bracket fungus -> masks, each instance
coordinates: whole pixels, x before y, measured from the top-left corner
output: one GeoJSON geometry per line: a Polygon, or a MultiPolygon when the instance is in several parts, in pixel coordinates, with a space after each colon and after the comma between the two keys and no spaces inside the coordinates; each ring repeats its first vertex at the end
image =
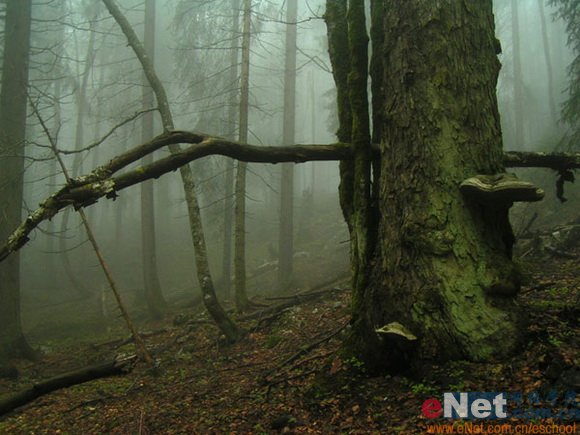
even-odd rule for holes
{"type": "Polygon", "coordinates": [[[477,175],[463,181],[460,185],[460,192],[467,198],[473,201],[492,206],[509,207],[516,201],[525,202],[533,202],[541,200],[544,196],[544,190],[526,181],[520,180],[513,174],[505,174],[485,175],[477,175]]]}
{"type": "Polygon", "coordinates": [[[379,334],[391,334],[403,337],[410,341],[414,341],[418,338],[412,333],[404,326],[398,322],[393,322],[376,329],[375,328],[375,332],[379,334]]]}

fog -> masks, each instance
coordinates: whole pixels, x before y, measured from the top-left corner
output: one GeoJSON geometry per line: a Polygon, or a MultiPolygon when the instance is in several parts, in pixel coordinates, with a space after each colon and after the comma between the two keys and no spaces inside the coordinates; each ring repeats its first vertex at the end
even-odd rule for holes
{"type": "MultiPolygon", "coordinates": [[[[85,152],[62,156],[73,175],[80,175],[141,142],[141,117],[118,126],[144,107],[142,101],[143,71],[115,22],[98,1],[39,2],[34,9],[30,80],[32,97],[61,150],[83,149],[111,132],[106,141],[85,152]]],[[[557,151],[567,127],[559,122],[561,104],[567,97],[567,68],[572,59],[563,21],[553,19],[553,8],[535,0],[517,0],[519,20],[514,34],[512,1],[495,1],[496,30],[502,46],[498,94],[505,149],[557,151]],[[519,53],[514,53],[514,41],[519,40],[519,53]],[[517,87],[523,97],[516,105],[517,87]],[[522,67],[514,67],[517,56],[522,67]]],[[[225,137],[235,137],[238,125],[227,125],[231,90],[239,88],[239,79],[231,81],[231,39],[241,41],[241,32],[232,36],[231,0],[201,1],[158,0],[155,24],[155,66],[168,94],[177,129],[192,130],[225,137]]],[[[85,298],[83,289],[98,297],[108,288],[77,213],[61,214],[35,232],[32,241],[21,251],[22,290],[25,312],[25,330],[34,330],[40,321],[25,310],[32,300],[50,307],[85,298]]],[[[294,178],[294,215],[296,266],[295,289],[348,270],[348,235],[338,204],[338,162],[296,164],[294,178]]],[[[296,116],[295,143],[334,143],[337,128],[334,85],[327,50],[323,0],[299,1],[297,36],[296,116]]],[[[282,145],[284,109],[285,1],[253,1],[250,70],[249,144],[282,145]]],[[[199,291],[182,181],[177,173],[169,173],[154,182],[157,257],[162,289],[167,298],[193,298],[199,291]]],[[[131,306],[142,288],[140,186],[123,190],[115,201],[103,199],[86,210],[105,258],[131,306]]],[[[276,259],[280,213],[280,165],[249,164],[247,184],[247,264],[249,293],[269,294],[276,291],[275,273],[256,274],[260,267],[276,259]]],[[[211,268],[220,294],[223,240],[226,158],[210,157],[192,164],[197,184],[211,268]]],[[[65,183],[37,118],[29,112],[24,214],[65,183]]],[[[140,38],[144,33],[144,3],[125,0],[118,2],[140,38]]],[[[163,128],[156,112],[154,132],[159,135],[163,128]]]]}

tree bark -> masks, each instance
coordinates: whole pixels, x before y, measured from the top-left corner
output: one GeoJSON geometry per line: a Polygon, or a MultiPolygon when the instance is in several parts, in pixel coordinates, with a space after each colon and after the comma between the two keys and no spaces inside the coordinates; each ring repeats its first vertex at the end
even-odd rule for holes
{"type": "MultiPolygon", "coordinates": [[[[0,172],[2,179],[0,186],[0,239],[7,239],[12,228],[16,226],[22,217],[23,185],[27,105],[28,72],[30,44],[31,0],[8,0],[6,6],[2,76],[2,83],[0,95],[0,172]]],[[[28,345],[22,333],[20,309],[20,262],[19,255],[15,255],[0,265],[0,361],[9,358],[21,356],[33,356],[32,350],[28,345]]]]}
{"type": "MultiPolygon", "coordinates": [[[[347,0],[327,0],[326,5],[325,21],[327,26],[329,52],[337,94],[337,103],[339,127],[336,133],[338,140],[345,143],[351,142],[352,136],[352,112],[349,98],[347,81],[351,63],[348,43],[348,25],[346,20],[347,6],[347,0]]],[[[353,199],[354,171],[354,163],[350,161],[341,161],[339,168],[340,172],[339,199],[342,211],[350,231],[352,231],[353,199]]]]}
{"type": "Polygon", "coordinates": [[[501,135],[495,90],[499,64],[497,58],[498,42],[495,38],[491,1],[471,2],[456,0],[441,3],[415,0],[396,0],[385,12],[385,61],[383,139],[381,144],[380,213],[378,245],[367,272],[370,277],[369,286],[355,288],[352,348],[368,365],[370,370],[397,370],[407,368],[416,360],[462,358],[481,361],[508,355],[518,348],[525,333],[523,316],[513,299],[519,288],[518,275],[510,257],[513,239],[506,206],[482,206],[462,197],[457,186],[463,180],[476,174],[494,174],[503,172],[501,135]],[[410,341],[395,334],[385,333],[396,321],[419,340],[410,341]]]}
{"type": "MultiPolygon", "coordinates": [[[[347,79],[347,83],[352,117],[352,144],[354,155],[354,163],[352,184],[352,207],[350,240],[351,244],[351,266],[353,273],[353,288],[366,288],[368,281],[367,269],[370,255],[374,249],[376,238],[371,225],[373,209],[371,211],[371,164],[372,158],[367,89],[368,81],[368,38],[366,28],[365,10],[364,3],[358,0],[350,0],[347,15],[348,34],[350,57],[350,71],[347,79]]],[[[354,304],[353,309],[358,309],[354,304]]]]}

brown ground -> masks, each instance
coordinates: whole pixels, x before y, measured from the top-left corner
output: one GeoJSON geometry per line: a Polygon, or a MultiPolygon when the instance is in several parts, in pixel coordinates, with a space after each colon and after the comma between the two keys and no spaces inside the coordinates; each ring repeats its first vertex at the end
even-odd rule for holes
{"type": "MultiPolygon", "coordinates": [[[[360,360],[342,357],[339,350],[349,317],[349,294],[347,281],[343,278],[325,287],[331,290],[318,299],[299,304],[270,319],[239,321],[249,332],[247,339],[233,346],[224,346],[215,327],[210,323],[199,322],[206,318],[199,308],[187,308],[175,303],[168,321],[141,325],[143,331],[164,331],[145,339],[160,364],[161,373],[156,375],[140,363],[130,374],[98,380],[51,393],[0,419],[0,434],[93,434],[116,433],[120,434],[301,433],[358,433],[413,434],[425,433],[426,421],[421,414],[421,405],[427,397],[440,397],[443,391],[531,391],[539,388],[563,391],[576,388],[580,358],[579,313],[580,278],[578,264],[580,249],[575,249],[576,259],[526,258],[529,281],[522,291],[521,301],[530,313],[530,343],[511,360],[493,364],[476,364],[462,361],[431,367],[415,377],[368,377],[360,360]]],[[[22,376],[16,381],[0,380],[0,393],[16,391],[36,381],[124,352],[134,352],[131,344],[110,343],[112,338],[125,336],[121,330],[113,330],[95,346],[97,338],[89,337],[84,340],[56,340],[45,344],[48,352],[38,363],[16,361],[22,376]]],[[[261,298],[260,302],[281,303],[261,298]]]]}

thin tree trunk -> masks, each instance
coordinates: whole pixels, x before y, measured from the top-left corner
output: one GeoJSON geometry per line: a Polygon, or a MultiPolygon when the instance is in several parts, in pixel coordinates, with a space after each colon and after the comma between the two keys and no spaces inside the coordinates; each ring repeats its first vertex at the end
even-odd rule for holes
{"type": "MultiPolygon", "coordinates": [[[[293,201],[294,191],[294,166],[290,164],[282,164],[281,183],[280,218],[278,258],[278,283],[279,289],[284,290],[291,284],[293,272],[294,232],[294,221],[293,217],[294,209],[293,201]]],[[[284,89],[283,145],[287,145],[295,143],[295,111],[296,89],[296,77],[297,7],[297,0],[287,0],[286,23],[285,64],[284,89]]]]}
{"type": "MultiPolygon", "coordinates": [[[[84,63],[84,67],[81,73],[77,64],[77,80],[79,85],[76,90],[75,97],[77,109],[76,115],[75,136],[75,150],[80,149],[84,143],[84,128],[88,106],[87,90],[89,75],[94,63],[95,56],[94,49],[95,32],[94,31],[94,20],[90,21],[90,32],[88,45],[84,63]]],[[[61,233],[59,248],[64,270],[75,290],[80,296],[88,297],[91,292],[78,276],[73,269],[70,258],[66,234],[71,212],[70,210],[66,210],[62,217],[60,233],[61,233]]],[[[72,167],[72,175],[74,177],[83,172],[82,161],[82,154],[79,153],[74,156],[72,167]]],[[[75,39],[76,50],[78,55],[78,41],[75,39]]],[[[76,248],[76,250],[82,250],[82,248],[76,248]]]]}
{"type": "Polygon", "coordinates": [[[367,269],[370,255],[376,239],[371,231],[371,151],[367,88],[368,78],[368,37],[366,31],[366,24],[364,3],[357,0],[349,0],[347,18],[349,37],[349,46],[351,64],[348,79],[348,86],[350,105],[352,112],[352,144],[354,151],[354,177],[352,189],[353,193],[353,206],[351,244],[351,266],[353,270],[353,284],[356,289],[366,289],[369,274],[367,269]]]}
{"type": "MultiPolygon", "coordinates": [[[[231,291],[232,259],[233,212],[234,208],[234,161],[228,158],[226,162],[225,187],[224,214],[224,233],[222,267],[222,284],[224,297],[229,299],[231,291]]],[[[236,119],[239,111],[238,98],[239,89],[238,85],[239,43],[239,22],[240,0],[232,0],[232,11],[233,15],[230,63],[230,82],[232,89],[230,93],[228,111],[228,125],[229,131],[227,136],[231,139],[235,139],[236,133],[236,119]]]]}
{"type": "MultiPolygon", "coordinates": [[[[21,219],[22,213],[24,165],[26,129],[28,74],[30,44],[31,0],[8,0],[6,5],[2,73],[2,85],[0,95],[0,172],[2,179],[0,186],[0,237],[5,240],[21,219]]],[[[20,304],[20,255],[15,255],[0,265],[0,360],[21,356],[32,357],[34,353],[27,343],[22,332],[20,304]]]]}
{"type": "MultiPolygon", "coordinates": [[[[157,265],[155,220],[154,211],[154,183],[150,181],[141,184],[141,228],[144,295],[148,310],[151,316],[158,319],[162,317],[167,307],[166,302],[162,294],[157,265]]],[[[145,0],[144,48],[148,54],[152,64],[155,64],[155,0],[145,0]]],[[[154,119],[153,112],[149,112],[143,115],[142,124],[142,141],[146,142],[154,137],[154,119]]],[[[144,77],[143,95],[142,99],[144,108],[151,108],[154,104],[154,96],[152,90],[147,84],[146,77],[144,77]]],[[[154,156],[150,154],[142,159],[143,166],[152,163],[154,156]]]]}
{"type": "MultiPolygon", "coordinates": [[[[115,246],[117,254],[122,258],[124,253],[127,252],[124,249],[126,245],[124,238],[124,217],[127,206],[126,201],[120,201],[113,211],[114,217],[114,224],[113,224],[115,235],[115,246]]],[[[122,152],[127,151],[127,145],[131,136],[132,127],[127,125],[120,128],[119,133],[120,140],[117,148],[122,152]]]]}
{"type": "Polygon", "coordinates": [[[512,26],[512,47],[513,69],[514,103],[514,126],[515,132],[513,145],[516,150],[524,150],[524,115],[523,111],[524,104],[523,100],[524,96],[523,89],[523,78],[521,62],[520,45],[519,16],[518,0],[511,0],[512,26]]]}
{"type": "MultiPolygon", "coordinates": [[[[198,201],[195,192],[195,185],[192,171],[189,165],[184,165],[179,168],[182,179],[189,216],[189,221],[194,247],[198,278],[203,296],[203,300],[207,310],[229,342],[235,342],[242,336],[242,330],[232,321],[218,301],[210,271],[205,240],[198,201]]],[[[136,34],[113,0],[103,0],[103,2],[122,30],[140,62],[151,87],[155,94],[165,132],[171,132],[174,128],[173,120],[165,90],[155,71],[153,66],[136,34]]],[[[172,144],[168,147],[172,154],[178,154],[181,150],[180,145],[172,144]]]]}
{"type": "Polygon", "coordinates": [[[538,8],[540,16],[544,56],[547,71],[548,85],[548,97],[551,119],[554,126],[557,124],[558,116],[554,91],[554,84],[550,46],[548,38],[545,13],[543,0],[537,0],[538,8]]]}
{"type": "MultiPolygon", "coordinates": [[[[238,161],[236,179],[235,214],[235,250],[234,257],[235,279],[235,295],[236,307],[239,312],[246,310],[249,304],[246,289],[246,257],[245,249],[246,245],[245,218],[246,182],[246,171],[247,163],[238,161]]],[[[249,89],[250,59],[251,6],[251,0],[244,0],[243,25],[242,50],[241,79],[239,120],[239,130],[238,141],[243,144],[247,143],[248,139],[249,89]]]]}
{"type": "MultiPolygon", "coordinates": [[[[315,92],[316,86],[315,74],[313,73],[311,77],[310,83],[310,87],[309,91],[311,94],[311,111],[312,109],[311,118],[311,139],[312,143],[316,143],[316,139],[317,119],[316,115],[317,109],[317,96],[315,92]]],[[[316,184],[316,166],[314,162],[310,163],[311,169],[311,198],[312,204],[315,200],[316,184]]]]}
{"type": "MultiPolygon", "coordinates": [[[[121,296],[119,290],[95,238],[94,234],[83,209],[79,207],[78,212],[90,243],[102,269],[109,285],[116,299],[118,307],[134,340],[137,350],[139,354],[147,364],[152,365],[154,361],[146,348],[144,343],[129,315],[121,296]]],[[[39,121],[50,143],[51,148],[63,173],[68,186],[71,182],[71,178],[67,169],[61,157],[56,143],[40,114],[36,106],[32,105],[33,110],[39,121]]]]}
{"type": "MultiPolygon", "coordinates": [[[[50,282],[50,288],[54,290],[57,288],[57,276],[55,272],[56,264],[55,260],[58,256],[56,254],[56,229],[55,220],[50,220],[47,224],[47,262],[46,260],[48,272],[47,275],[50,282]]],[[[56,135],[60,131],[62,119],[61,104],[62,81],[59,79],[54,82],[54,118],[53,135],[56,135]]],[[[49,173],[48,182],[48,193],[54,191],[56,184],[56,179],[57,165],[56,158],[53,158],[50,162],[48,168],[49,173]]]]}
{"type": "MultiPolygon", "coordinates": [[[[329,56],[332,63],[333,76],[336,85],[339,126],[336,136],[340,142],[350,143],[352,138],[352,113],[350,105],[347,80],[351,64],[348,37],[348,25],[346,20],[347,8],[347,0],[327,0],[325,19],[327,27],[329,46],[329,56]]],[[[340,174],[339,199],[344,218],[349,228],[349,232],[352,232],[353,199],[354,171],[354,161],[341,161],[339,166],[340,174]]]]}
{"type": "MultiPolygon", "coordinates": [[[[97,103],[94,118],[95,119],[93,137],[97,139],[101,138],[101,128],[103,121],[102,117],[103,110],[102,105],[97,103]]],[[[91,165],[93,168],[98,166],[100,161],[101,147],[95,147],[91,152],[91,165]]],[[[105,76],[105,68],[100,68],[99,71],[98,78],[95,78],[93,69],[93,80],[96,80],[97,85],[96,87],[97,91],[103,88],[105,76]]],[[[98,220],[96,215],[97,209],[95,207],[87,213],[90,222],[94,222],[98,220]]],[[[100,210],[102,216],[104,212],[103,207],[100,210]]]]}

